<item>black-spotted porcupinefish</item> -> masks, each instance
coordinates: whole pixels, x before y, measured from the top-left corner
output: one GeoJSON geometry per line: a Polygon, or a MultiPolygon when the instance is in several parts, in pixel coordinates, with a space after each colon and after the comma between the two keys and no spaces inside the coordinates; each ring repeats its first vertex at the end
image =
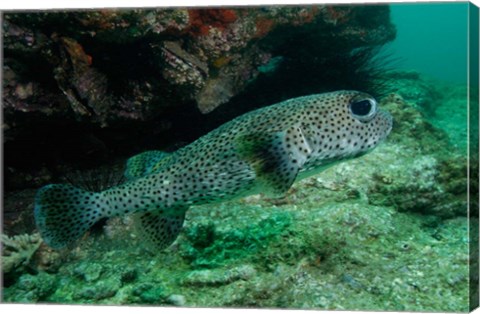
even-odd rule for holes
{"type": "Polygon", "coordinates": [[[136,224],[143,233],[161,249],[169,246],[177,237],[182,227],[186,211],[191,205],[213,203],[259,193],[282,195],[298,180],[316,173],[340,161],[350,159],[364,154],[375,147],[387,137],[392,127],[392,119],[389,113],[380,110],[374,98],[367,94],[355,91],[338,91],[291,99],[241,115],[175,152],[170,154],[154,151],[146,152],[128,159],[125,176],[130,180],[123,184],[97,193],[85,191],[70,185],[54,184],[43,187],[38,191],[35,201],[35,218],[37,226],[45,242],[53,248],[62,248],[73,244],[100,219],[129,214],[134,214],[136,224]]]}

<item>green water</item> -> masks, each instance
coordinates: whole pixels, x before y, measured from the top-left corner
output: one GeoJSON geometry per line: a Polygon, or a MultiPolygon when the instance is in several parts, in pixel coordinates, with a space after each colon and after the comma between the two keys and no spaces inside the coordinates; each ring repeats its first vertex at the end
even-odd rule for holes
{"type": "Polygon", "coordinates": [[[468,28],[468,3],[445,3],[403,4],[390,4],[392,22],[397,26],[397,38],[386,48],[393,54],[393,58],[399,58],[397,68],[412,69],[439,79],[459,83],[467,83],[467,50],[468,28]]]}

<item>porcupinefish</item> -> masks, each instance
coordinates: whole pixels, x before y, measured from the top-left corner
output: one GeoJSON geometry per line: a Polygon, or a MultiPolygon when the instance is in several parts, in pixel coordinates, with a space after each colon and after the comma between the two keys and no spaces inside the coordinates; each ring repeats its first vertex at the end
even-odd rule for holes
{"type": "Polygon", "coordinates": [[[283,195],[294,182],[319,172],[338,162],[363,155],[378,145],[391,131],[392,119],[389,113],[381,110],[373,97],[365,93],[354,91],[339,91],[291,99],[241,115],[175,152],[168,154],[157,151],[146,152],[128,159],[125,176],[130,180],[118,186],[99,192],[89,192],[67,184],[52,184],[39,189],[35,199],[34,214],[37,226],[46,244],[54,248],[70,247],[100,219],[130,214],[134,214],[136,224],[144,235],[160,249],[168,247],[177,237],[182,227],[186,211],[191,205],[213,203],[259,193],[276,196],[283,195]]]}

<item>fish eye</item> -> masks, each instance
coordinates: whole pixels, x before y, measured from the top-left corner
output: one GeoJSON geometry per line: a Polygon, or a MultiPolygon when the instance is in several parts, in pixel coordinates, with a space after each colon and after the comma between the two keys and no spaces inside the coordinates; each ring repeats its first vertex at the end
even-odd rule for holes
{"type": "Polygon", "coordinates": [[[367,122],[373,118],[377,110],[377,104],[374,98],[366,98],[365,96],[357,97],[352,98],[350,102],[349,107],[350,111],[354,118],[358,119],[362,122],[367,122]]]}

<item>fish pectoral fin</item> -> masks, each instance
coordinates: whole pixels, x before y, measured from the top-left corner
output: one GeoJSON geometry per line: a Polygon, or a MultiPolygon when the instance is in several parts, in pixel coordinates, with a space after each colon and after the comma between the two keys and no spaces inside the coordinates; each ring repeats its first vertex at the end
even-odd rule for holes
{"type": "Polygon", "coordinates": [[[135,227],[138,233],[142,238],[147,240],[147,243],[151,245],[156,250],[163,250],[172,244],[178,236],[183,226],[185,216],[186,208],[185,210],[179,209],[174,210],[179,213],[175,215],[167,215],[162,211],[152,211],[134,214],[133,216],[135,223],[135,227]]]}
{"type": "Polygon", "coordinates": [[[171,154],[160,151],[147,151],[140,154],[134,156],[128,159],[124,175],[127,180],[131,180],[136,179],[149,174],[156,172],[160,167],[167,159],[171,154]]]}
{"type": "Polygon", "coordinates": [[[280,196],[285,194],[294,182],[299,171],[309,156],[312,151],[299,126],[292,126],[286,130],[269,134],[255,133],[244,135],[238,138],[237,143],[237,149],[241,157],[250,163],[262,185],[262,191],[271,196],[280,196]]]}

